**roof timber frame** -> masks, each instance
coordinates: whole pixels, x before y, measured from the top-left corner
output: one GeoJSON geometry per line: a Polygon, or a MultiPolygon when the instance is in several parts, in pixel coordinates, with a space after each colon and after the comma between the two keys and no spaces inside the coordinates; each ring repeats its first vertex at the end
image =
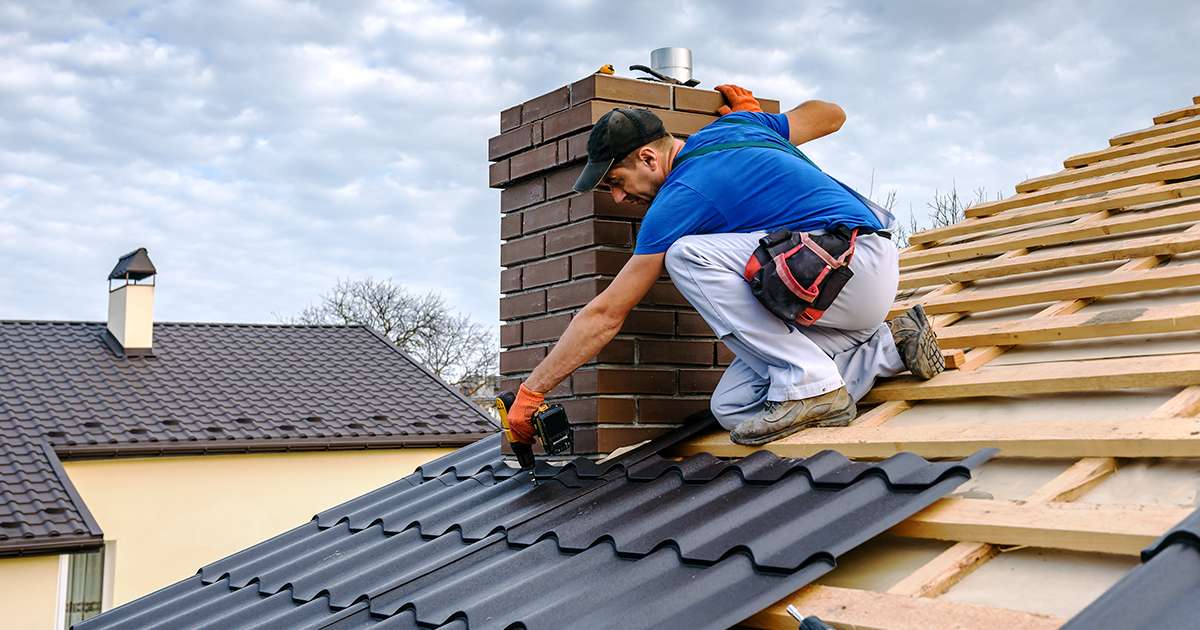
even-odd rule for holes
{"type": "MultiPolygon", "coordinates": [[[[1149,357],[1142,340],[1172,333],[1176,346],[1200,329],[1200,300],[1124,308],[1112,301],[1134,294],[1143,302],[1157,291],[1200,287],[1200,264],[1167,264],[1176,256],[1200,250],[1200,95],[1191,105],[1158,115],[1152,127],[1114,137],[1108,148],[1066,159],[1063,171],[1021,183],[1012,197],[972,207],[963,222],[915,235],[901,255],[901,296],[893,315],[922,303],[936,328],[943,351],[966,351],[961,365],[927,382],[903,376],[878,384],[864,400],[881,403],[860,415],[850,427],[808,430],[765,446],[783,457],[806,457],[828,448],[853,458],[884,458],[905,450],[928,457],[960,457],[986,446],[1000,446],[1000,458],[1075,459],[1074,465],[1021,501],[945,499],[894,528],[890,535],[947,539],[955,544],[884,592],[811,585],[744,622],[762,628],[795,628],[784,609],[788,603],[838,626],[895,630],[930,627],[991,628],[1058,628],[1065,618],[940,600],[936,597],[1012,545],[1134,555],[1192,511],[1189,507],[1070,503],[1119,470],[1129,458],[1200,458],[1200,347],[1149,357]],[[1082,420],[1048,417],[1005,423],[971,422],[891,426],[890,421],[928,400],[954,400],[981,396],[1044,395],[1135,388],[1179,388],[1176,395],[1143,417],[1082,420]],[[1130,337],[1118,352],[1092,360],[1053,360],[1057,342],[1130,337]],[[1018,345],[1049,344],[1027,364],[999,367],[988,364],[1018,345]],[[972,314],[1044,304],[1030,316],[1007,310],[998,321],[972,319],[972,314]],[[1032,274],[1062,270],[1077,276],[1067,279],[1032,274]],[[1123,262],[1116,270],[1087,266],[1123,262]]],[[[734,445],[723,432],[699,436],[675,449],[680,456],[704,450],[719,456],[743,456],[752,449],[734,445]]]]}

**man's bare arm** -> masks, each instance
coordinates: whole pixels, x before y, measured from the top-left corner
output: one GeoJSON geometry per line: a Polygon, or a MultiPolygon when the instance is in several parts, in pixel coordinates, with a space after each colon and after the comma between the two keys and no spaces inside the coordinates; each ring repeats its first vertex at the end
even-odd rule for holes
{"type": "Polygon", "coordinates": [[[828,135],[840,129],[846,118],[845,114],[841,107],[832,103],[814,100],[808,101],[785,113],[789,124],[789,141],[797,145],[828,135]]]}
{"type": "Polygon", "coordinates": [[[589,303],[576,315],[551,352],[535,369],[525,383],[526,387],[537,392],[548,392],[577,368],[598,354],[620,329],[627,315],[644,296],[662,274],[665,253],[632,256],[616,277],[611,285],[589,303]]]}

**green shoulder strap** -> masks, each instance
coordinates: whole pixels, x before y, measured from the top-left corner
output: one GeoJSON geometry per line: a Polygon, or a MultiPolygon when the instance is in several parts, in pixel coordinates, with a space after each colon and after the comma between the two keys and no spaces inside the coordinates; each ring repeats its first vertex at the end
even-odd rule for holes
{"type": "MultiPolygon", "coordinates": [[[[722,150],[751,147],[760,148],[769,148],[791,153],[804,160],[817,169],[821,170],[817,165],[795,146],[785,142],[786,147],[778,143],[762,141],[745,141],[739,142],[722,143],[711,145],[685,153],[676,157],[673,163],[673,168],[689,159],[722,150]]],[[[734,118],[732,119],[719,119],[712,124],[743,124],[766,128],[754,122],[734,118]]]]}

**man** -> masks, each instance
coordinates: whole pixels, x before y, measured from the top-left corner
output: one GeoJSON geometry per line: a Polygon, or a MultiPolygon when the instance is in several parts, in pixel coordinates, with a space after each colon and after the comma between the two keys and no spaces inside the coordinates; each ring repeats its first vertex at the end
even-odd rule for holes
{"type": "Polygon", "coordinates": [[[588,140],[589,160],[574,189],[583,193],[606,183],[616,201],[648,206],[633,255],[608,288],[586,305],[575,317],[554,348],[525,381],[508,416],[514,437],[529,444],[535,440],[529,418],[549,390],[597,353],[615,336],[628,314],[667,268],[676,286],[736,357],[717,385],[711,400],[711,410],[737,444],[759,445],[812,426],[846,426],[855,417],[855,404],[880,376],[890,376],[906,369],[930,379],[945,367],[930,326],[919,307],[885,324],[898,283],[898,254],[887,233],[895,224],[894,216],[821,172],[794,147],[837,131],[846,118],[840,106],[811,100],[784,114],[764,114],[749,91],[733,86],[718,86],[733,107],[722,107],[723,117],[683,142],[667,133],[661,121],[647,109],[616,109],[599,119],[588,140]],[[742,271],[765,233],[783,227],[818,234],[839,228],[859,228],[850,265],[853,276],[821,318],[811,326],[788,325],[755,300],[742,271]]]}

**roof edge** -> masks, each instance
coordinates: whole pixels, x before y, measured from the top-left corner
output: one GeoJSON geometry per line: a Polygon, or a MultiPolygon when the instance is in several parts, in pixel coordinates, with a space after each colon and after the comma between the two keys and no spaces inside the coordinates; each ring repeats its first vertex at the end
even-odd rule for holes
{"type": "Polygon", "coordinates": [[[94,551],[104,547],[104,536],[78,535],[68,536],[51,536],[32,539],[22,538],[0,541],[0,558],[13,557],[39,556],[94,551]]]}
{"type": "Polygon", "coordinates": [[[216,455],[386,449],[413,448],[457,448],[472,444],[495,433],[495,432],[440,435],[396,436],[354,438],[299,438],[280,440],[230,440],[206,442],[154,442],[111,444],[62,445],[52,447],[61,460],[75,460],[170,456],[216,455]]]}
{"type": "Polygon", "coordinates": [[[46,440],[42,439],[39,444],[55,474],[63,485],[64,489],[83,521],[92,537],[99,537],[103,542],[103,533],[98,523],[94,518],[82,497],[74,486],[53,448],[46,440]]]}

